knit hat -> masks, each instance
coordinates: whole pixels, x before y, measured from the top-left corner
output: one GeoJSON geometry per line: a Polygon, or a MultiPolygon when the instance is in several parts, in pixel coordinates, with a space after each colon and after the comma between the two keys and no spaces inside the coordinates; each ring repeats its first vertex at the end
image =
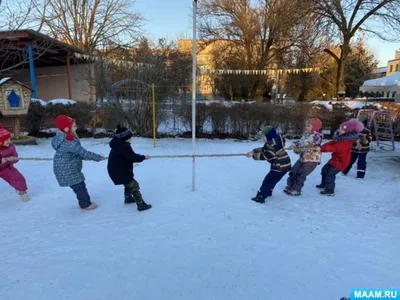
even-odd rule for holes
{"type": "Polygon", "coordinates": [[[125,141],[131,138],[133,135],[132,131],[125,127],[121,127],[120,125],[117,125],[117,128],[115,132],[115,137],[124,141],[125,141]]]}
{"type": "Polygon", "coordinates": [[[72,118],[65,115],[58,115],[55,120],[57,128],[61,131],[67,134],[66,136],[66,140],[68,141],[72,141],[74,140],[74,136],[71,134],[72,126],[74,125],[75,121],[76,120],[72,118]]]}
{"type": "Polygon", "coordinates": [[[318,132],[320,131],[322,127],[322,123],[320,119],[316,118],[312,118],[312,119],[306,121],[306,126],[310,126],[312,127],[312,131],[316,131],[318,132]]]}
{"type": "Polygon", "coordinates": [[[11,133],[7,130],[1,126],[0,127],[0,145],[3,145],[5,141],[6,141],[11,138],[11,133]]]}
{"type": "Polygon", "coordinates": [[[264,135],[268,141],[272,140],[275,136],[276,138],[277,133],[274,127],[269,125],[268,126],[264,126],[262,130],[262,135],[264,135]]]}
{"type": "Polygon", "coordinates": [[[350,119],[350,120],[343,122],[340,126],[340,128],[344,130],[346,133],[353,132],[361,132],[364,128],[364,126],[359,120],[355,119],[350,119]]]}

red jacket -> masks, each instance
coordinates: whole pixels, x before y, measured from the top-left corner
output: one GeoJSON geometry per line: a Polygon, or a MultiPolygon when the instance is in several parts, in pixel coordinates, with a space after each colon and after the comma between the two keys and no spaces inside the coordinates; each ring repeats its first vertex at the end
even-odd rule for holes
{"type": "Polygon", "coordinates": [[[340,141],[331,141],[324,144],[321,148],[321,152],[332,152],[332,157],[328,162],[330,165],[343,172],[349,164],[351,160],[351,154],[352,148],[354,141],[350,140],[344,140],[340,141]]]}

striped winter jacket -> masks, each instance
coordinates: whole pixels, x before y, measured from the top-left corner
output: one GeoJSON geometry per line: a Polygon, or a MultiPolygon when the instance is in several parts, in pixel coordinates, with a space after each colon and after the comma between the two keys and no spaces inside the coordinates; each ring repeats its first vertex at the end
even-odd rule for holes
{"type": "Polygon", "coordinates": [[[371,130],[366,127],[364,129],[359,135],[358,143],[354,143],[353,145],[352,152],[355,153],[361,154],[366,153],[368,153],[370,149],[370,144],[372,140],[372,135],[371,130]]]}
{"type": "Polygon", "coordinates": [[[291,170],[291,161],[289,156],[285,150],[285,141],[284,137],[280,134],[276,135],[271,141],[267,141],[262,148],[257,148],[253,150],[253,160],[265,160],[271,163],[271,170],[278,172],[287,172],[291,170]]]}

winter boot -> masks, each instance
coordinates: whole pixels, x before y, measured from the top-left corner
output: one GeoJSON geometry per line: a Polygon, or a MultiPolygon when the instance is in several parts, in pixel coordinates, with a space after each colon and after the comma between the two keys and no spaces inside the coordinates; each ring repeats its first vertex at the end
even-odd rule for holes
{"type": "Polygon", "coordinates": [[[324,191],[320,191],[320,194],[323,195],[329,196],[333,196],[336,194],[332,191],[322,190],[324,191]]]}
{"type": "Polygon", "coordinates": [[[22,191],[17,191],[18,194],[23,202],[26,202],[30,200],[29,196],[26,192],[22,191]]]}
{"type": "Polygon", "coordinates": [[[81,208],[81,211],[85,211],[94,210],[99,207],[98,206],[97,204],[92,202],[90,206],[89,204],[89,206],[85,208],[81,208]]]}
{"type": "Polygon", "coordinates": [[[300,196],[301,194],[301,192],[299,191],[291,191],[290,195],[295,196],[300,196]]]}
{"type": "Polygon", "coordinates": [[[325,189],[325,184],[324,184],[320,183],[322,184],[316,185],[316,188],[321,189],[325,189]]]}
{"type": "Polygon", "coordinates": [[[268,198],[264,196],[259,192],[256,193],[258,194],[254,197],[250,199],[252,200],[259,203],[265,203],[265,199],[268,198]]]}
{"type": "Polygon", "coordinates": [[[132,194],[133,198],[134,198],[137,205],[137,209],[138,211],[142,211],[147,210],[152,208],[152,206],[151,204],[147,204],[143,199],[141,193],[138,191],[137,191],[132,194]]]}
{"type": "Polygon", "coordinates": [[[285,186],[287,187],[282,191],[285,193],[289,195],[291,195],[291,190],[289,186],[285,186]]]}

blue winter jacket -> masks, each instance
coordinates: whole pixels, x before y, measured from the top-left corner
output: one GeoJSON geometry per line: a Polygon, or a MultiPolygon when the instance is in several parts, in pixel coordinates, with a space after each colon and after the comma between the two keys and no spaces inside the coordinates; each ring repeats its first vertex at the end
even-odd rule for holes
{"type": "Polygon", "coordinates": [[[54,150],[56,150],[53,163],[53,170],[60,187],[66,187],[71,186],[79,183],[85,180],[82,170],[83,165],[82,161],[85,160],[100,161],[102,156],[86,150],[81,145],[79,139],[75,139],[72,141],[67,141],[65,133],[58,130],[55,137],[53,138],[51,143],[54,150]]]}

